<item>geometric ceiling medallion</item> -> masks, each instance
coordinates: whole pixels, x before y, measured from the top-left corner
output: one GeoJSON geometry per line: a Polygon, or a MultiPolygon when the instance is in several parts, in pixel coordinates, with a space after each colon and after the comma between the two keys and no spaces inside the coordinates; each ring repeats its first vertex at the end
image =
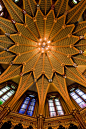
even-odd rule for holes
{"type": "Polygon", "coordinates": [[[46,39],[48,38],[41,39],[43,38],[40,38],[38,44],[37,42],[37,46],[39,50],[41,53],[45,53],[50,50],[51,46],[50,43],[52,42],[49,40],[46,39]]]}

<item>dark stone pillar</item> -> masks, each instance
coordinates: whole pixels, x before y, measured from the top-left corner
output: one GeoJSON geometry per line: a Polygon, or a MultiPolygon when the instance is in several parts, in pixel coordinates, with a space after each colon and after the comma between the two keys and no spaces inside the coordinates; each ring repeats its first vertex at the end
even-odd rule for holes
{"type": "Polygon", "coordinates": [[[82,118],[82,117],[79,112],[78,110],[73,110],[73,115],[78,122],[81,128],[79,129],[86,129],[86,125],[82,118]]]}

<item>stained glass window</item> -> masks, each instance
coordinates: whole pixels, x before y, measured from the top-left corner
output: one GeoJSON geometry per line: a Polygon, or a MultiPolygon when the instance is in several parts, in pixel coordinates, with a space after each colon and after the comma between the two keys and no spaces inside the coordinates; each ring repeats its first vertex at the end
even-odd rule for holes
{"type": "Polygon", "coordinates": [[[35,104],[36,100],[34,99],[32,99],[28,108],[27,115],[32,116],[33,114],[35,104]]]}
{"type": "Polygon", "coordinates": [[[84,92],[77,88],[78,89],[76,89],[70,93],[71,96],[81,108],[82,108],[86,107],[86,101],[85,103],[86,99],[86,94],[84,92]]]}
{"type": "Polygon", "coordinates": [[[49,109],[50,117],[53,117],[57,115],[64,115],[64,113],[61,105],[59,99],[51,99],[49,100],[48,101],[49,105],[49,109]]]}
{"type": "Polygon", "coordinates": [[[57,108],[58,115],[64,115],[64,113],[60,103],[59,99],[55,99],[56,108],[57,108]]]}
{"type": "Polygon", "coordinates": [[[29,103],[30,99],[29,97],[26,97],[19,111],[19,113],[24,114],[29,103]]]}
{"type": "Polygon", "coordinates": [[[51,100],[48,100],[49,106],[50,117],[52,117],[56,116],[56,113],[53,100],[49,99],[51,100]]]}
{"type": "Polygon", "coordinates": [[[12,87],[7,86],[3,88],[0,90],[0,106],[2,104],[7,100],[15,93],[14,89],[10,88],[12,87]]]}
{"type": "Polygon", "coordinates": [[[28,114],[26,115],[32,116],[33,114],[34,109],[36,101],[36,99],[32,97],[35,97],[32,95],[28,96],[30,97],[26,97],[19,111],[19,113],[24,114],[28,114]]]}

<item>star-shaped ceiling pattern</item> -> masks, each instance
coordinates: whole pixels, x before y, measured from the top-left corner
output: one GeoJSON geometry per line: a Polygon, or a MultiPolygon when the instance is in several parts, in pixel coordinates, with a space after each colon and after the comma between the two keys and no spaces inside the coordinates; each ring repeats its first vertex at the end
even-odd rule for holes
{"type": "Polygon", "coordinates": [[[11,20],[10,20],[0,17],[0,27],[4,34],[5,35],[0,35],[0,47],[2,51],[0,53],[0,64],[9,64],[9,66],[0,77],[0,83],[20,76],[20,81],[18,87],[18,88],[14,97],[10,104],[12,106],[28,89],[35,82],[36,82],[37,92],[38,90],[39,103],[40,107],[42,106],[45,101],[46,97],[50,84],[51,83],[62,96],[65,100],[66,102],[70,101],[69,95],[68,94],[66,82],[66,78],[67,78],[76,82],[84,86],[86,86],[86,80],[78,69],[78,65],[86,65],[86,57],[85,53],[86,49],[86,21],[80,22],[78,22],[82,14],[86,7],[86,2],[85,0],[81,0],[78,4],[71,9],[68,9],[68,0],[57,0],[54,5],[52,1],[53,0],[39,0],[39,1],[38,5],[34,0],[23,0],[23,9],[22,9],[15,4],[12,0],[2,0],[9,13],[11,20]]]}

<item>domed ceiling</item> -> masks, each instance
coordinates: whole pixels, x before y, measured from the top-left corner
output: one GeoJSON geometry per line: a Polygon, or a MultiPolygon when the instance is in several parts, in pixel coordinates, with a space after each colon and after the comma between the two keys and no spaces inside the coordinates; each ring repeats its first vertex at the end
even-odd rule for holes
{"type": "Polygon", "coordinates": [[[66,102],[70,101],[67,89],[66,79],[69,79],[82,85],[86,87],[86,80],[82,74],[78,69],[78,65],[86,65],[86,54],[85,56],[86,50],[86,21],[78,22],[82,14],[86,7],[86,0],[82,0],[75,6],[71,9],[69,9],[68,4],[68,0],[58,0],[53,4],[52,0],[39,0],[38,4],[33,0],[23,0],[23,10],[19,7],[11,0],[2,0],[10,16],[10,20],[0,17],[0,27],[4,34],[5,35],[0,35],[0,47],[2,51],[0,53],[0,64],[9,64],[8,68],[1,74],[0,79],[0,83],[4,82],[11,79],[20,77],[20,79],[16,93],[13,99],[10,103],[11,106],[31,87],[33,83],[36,84],[38,94],[40,109],[45,101],[48,90],[51,85],[57,91],[59,92],[66,102]]]}

